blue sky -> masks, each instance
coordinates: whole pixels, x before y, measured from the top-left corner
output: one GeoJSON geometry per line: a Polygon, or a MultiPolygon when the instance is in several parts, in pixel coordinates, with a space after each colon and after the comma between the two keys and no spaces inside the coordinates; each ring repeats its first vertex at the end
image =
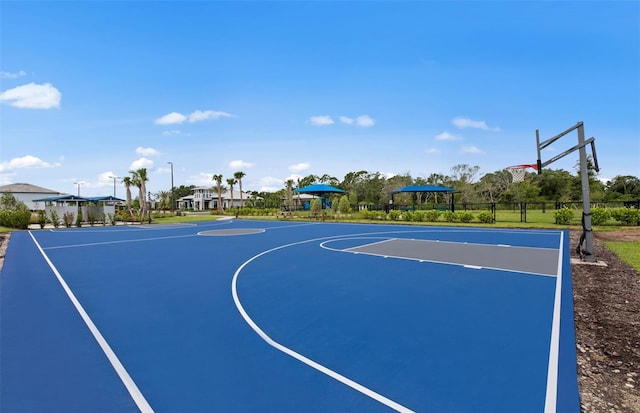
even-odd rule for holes
{"type": "MultiPolygon", "coordinates": [[[[479,176],[516,164],[536,162],[535,129],[544,140],[583,120],[587,137],[594,136],[603,180],[618,175],[640,176],[640,2],[575,2],[287,1],[283,2],[151,1],[0,1],[0,184],[26,182],[63,192],[76,193],[78,181],[82,195],[107,195],[113,192],[113,176],[124,177],[132,168],[147,167],[150,192],[171,189],[170,161],[174,165],[174,185],[213,185],[211,174],[222,174],[225,178],[242,169],[244,190],[279,190],[290,177],[330,174],[341,180],[347,172],[361,170],[426,177],[433,173],[450,175],[452,166],[463,164],[480,167],[479,176]]],[[[578,143],[575,131],[543,152],[546,160],[578,143]]],[[[578,154],[574,153],[548,167],[574,172],[578,154]]],[[[118,183],[118,196],[124,197],[124,188],[118,183]]]]}

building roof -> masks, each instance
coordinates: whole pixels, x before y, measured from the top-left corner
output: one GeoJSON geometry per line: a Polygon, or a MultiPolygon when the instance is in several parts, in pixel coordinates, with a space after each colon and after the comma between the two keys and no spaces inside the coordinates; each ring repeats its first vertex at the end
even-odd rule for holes
{"type": "Polygon", "coordinates": [[[16,183],[0,186],[0,192],[21,193],[26,193],[49,194],[61,194],[61,192],[56,191],[49,189],[26,183],[16,183]]]}

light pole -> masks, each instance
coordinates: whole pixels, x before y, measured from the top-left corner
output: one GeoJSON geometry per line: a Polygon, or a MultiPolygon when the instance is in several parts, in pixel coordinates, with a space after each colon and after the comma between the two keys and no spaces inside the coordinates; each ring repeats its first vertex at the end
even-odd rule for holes
{"type": "Polygon", "coordinates": [[[77,185],[77,196],[79,199],[80,195],[80,185],[84,184],[86,182],[82,181],[78,181],[80,182],[74,182],[75,185],[77,185]]]}
{"type": "Polygon", "coordinates": [[[171,171],[171,212],[173,213],[175,205],[174,194],[174,186],[173,167],[173,162],[168,162],[169,165],[170,163],[171,171]]]}
{"type": "Polygon", "coordinates": [[[113,179],[113,197],[116,198],[116,179],[118,179],[121,177],[113,176],[109,176],[109,178],[113,179]]]}

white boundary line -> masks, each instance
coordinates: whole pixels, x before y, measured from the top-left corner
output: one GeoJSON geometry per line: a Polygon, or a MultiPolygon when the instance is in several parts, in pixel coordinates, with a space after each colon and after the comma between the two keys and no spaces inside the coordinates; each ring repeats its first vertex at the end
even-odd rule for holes
{"type": "Polygon", "coordinates": [[[350,387],[399,412],[413,412],[413,411],[386,397],[332,370],[285,346],[275,341],[269,336],[253,321],[245,310],[240,301],[237,291],[237,280],[240,273],[248,264],[260,257],[269,253],[282,249],[301,244],[333,238],[334,237],[324,237],[322,238],[312,239],[279,246],[262,252],[245,261],[235,272],[232,281],[232,291],[233,299],[239,312],[250,327],[266,342],[273,347],[282,352],[321,372],[338,381],[350,387]]]}
{"type": "Polygon", "coordinates": [[[558,257],[558,266],[556,280],[553,317],[550,344],[546,393],[544,413],[554,413],[557,409],[557,390],[558,374],[560,331],[561,304],[562,271],[563,263],[564,241],[564,232],[560,232],[560,245],[558,257]]]}
{"type": "MultiPolygon", "coordinates": [[[[334,241],[357,239],[368,239],[363,237],[342,237],[340,238],[330,239],[321,243],[320,247],[326,250],[343,253],[350,253],[356,255],[366,255],[374,257],[378,257],[389,258],[412,261],[416,261],[422,263],[431,263],[458,266],[471,269],[483,269],[495,271],[501,271],[511,273],[522,274],[546,277],[552,277],[555,275],[525,271],[521,271],[504,268],[488,266],[482,266],[429,259],[424,259],[393,255],[358,251],[352,250],[355,248],[360,248],[396,240],[410,240],[407,238],[401,238],[393,237],[377,242],[363,245],[346,249],[333,248],[325,245],[334,241]]],[[[510,246],[490,244],[473,244],[465,242],[457,244],[492,246],[507,248],[510,246]]],[[[419,240],[411,239],[415,241],[421,241],[454,243],[456,242],[445,241],[419,240]]],[[[550,248],[544,248],[530,247],[533,249],[545,249],[554,250],[550,248]]],[[[529,248],[527,247],[511,247],[514,248],[529,248]]]]}
{"type": "Polygon", "coordinates": [[[123,240],[109,241],[90,243],[78,244],[55,246],[43,248],[47,250],[58,249],[70,248],[87,247],[114,244],[127,243],[151,241],[182,238],[195,237],[199,234],[189,234],[187,235],[171,236],[150,238],[146,238],[127,240],[123,240]]]}
{"type": "Polygon", "coordinates": [[[80,315],[121,380],[139,409],[142,413],[153,412],[152,408],[147,401],[116,355],[71,290],[57,269],[46,254],[33,235],[31,231],[28,232],[30,236],[45,260],[55,275],[67,295],[80,315]]]}

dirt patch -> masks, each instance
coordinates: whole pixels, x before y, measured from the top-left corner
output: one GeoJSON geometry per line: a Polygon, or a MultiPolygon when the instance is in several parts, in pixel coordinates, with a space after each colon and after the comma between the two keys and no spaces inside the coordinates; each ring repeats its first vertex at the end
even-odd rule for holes
{"type": "MultiPolygon", "coordinates": [[[[640,229],[594,233],[594,252],[597,259],[606,263],[606,267],[582,264],[572,265],[572,271],[579,384],[583,412],[640,412],[640,273],[624,263],[614,254],[603,246],[602,240],[621,241],[631,241],[640,239],[640,229]]],[[[570,233],[572,258],[578,258],[574,248],[577,244],[580,234],[579,230],[570,233]]]]}
{"type": "Polygon", "coordinates": [[[594,232],[595,237],[601,240],[606,241],[640,241],[640,227],[631,227],[633,228],[622,230],[614,231],[598,232],[594,232]]]}
{"type": "MultiPolygon", "coordinates": [[[[621,241],[631,241],[640,240],[640,228],[635,229],[595,233],[594,242],[594,252],[598,260],[607,263],[606,267],[580,264],[572,266],[578,377],[583,412],[632,413],[640,413],[640,273],[624,263],[614,254],[603,246],[602,240],[621,241]]],[[[0,236],[0,270],[1,270],[10,235],[3,232],[0,236]]],[[[580,234],[579,230],[570,232],[572,258],[577,258],[574,248],[577,244],[580,234]]]]}
{"type": "Polygon", "coordinates": [[[7,247],[9,242],[10,234],[11,233],[0,233],[0,272],[2,269],[3,265],[7,247]]]}

